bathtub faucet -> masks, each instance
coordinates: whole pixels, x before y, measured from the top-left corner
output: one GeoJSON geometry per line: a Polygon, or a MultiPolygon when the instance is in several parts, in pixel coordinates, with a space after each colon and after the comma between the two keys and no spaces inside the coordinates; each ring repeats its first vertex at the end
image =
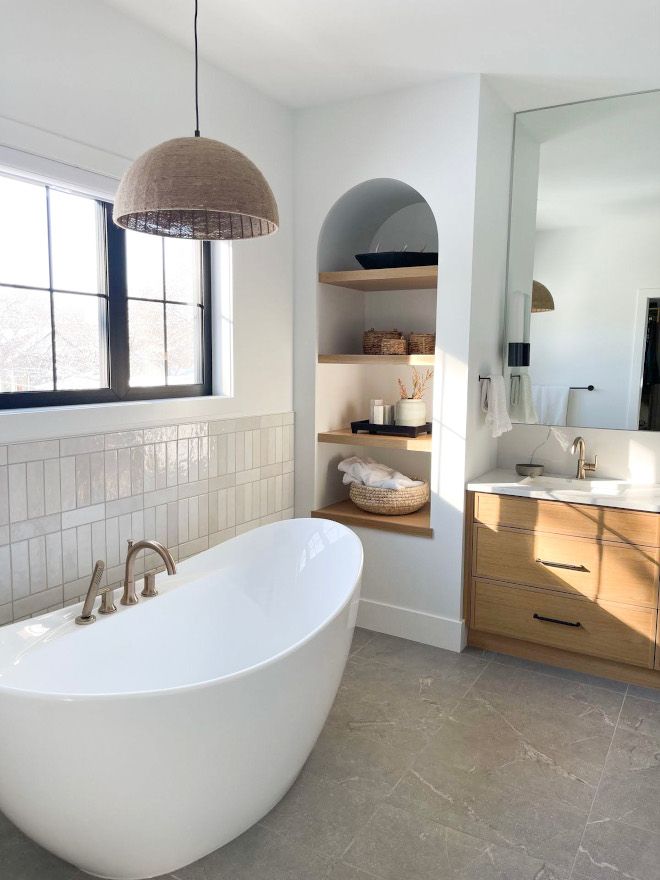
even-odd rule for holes
{"type": "Polygon", "coordinates": [[[82,609],[81,614],[75,618],[75,623],[79,625],[93,624],[96,620],[96,616],[92,613],[95,600],[99,596],[101,596],[101,604],[98,610],[103,614],[110,614],[116,612],[116,607],[113,602],[113,589],[107,586],[100,589],[100,584],[105,568],[105,564],[102,560],[98,560],[95,564],[87,594],[82,609]]]}
{"type": "MultiPolygon", "coordinates": [[[[137,604],[139,600],[135,591],[135,581],[134,577],[135,557],[142,550],[152,550],[160,556],[165,564],[168,574],[172,575],[176,573],[176,566],[173,558],[169,550],[159,542],[152,540],[141,540],[135,543],[129,539],[125,568],[124,591],[120,602],[124,605],[130,605],[137,604]]],[[[152,571],[144,576],[144,587],[141,594],[144,598],[158,595],[155,586],[155,575],[152,571]]]]}

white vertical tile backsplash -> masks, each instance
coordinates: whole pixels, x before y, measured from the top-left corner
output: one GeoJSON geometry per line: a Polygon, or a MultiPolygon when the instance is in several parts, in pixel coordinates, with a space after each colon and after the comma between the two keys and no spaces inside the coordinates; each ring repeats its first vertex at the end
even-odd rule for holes
{"type": "Polygon", "coordinates": [[[43,516],[45,512],[44,461],[31,461],[26,464],[27,474],[27,515],[29,519],[43,516]]]}
{"type": "Polygon", "coordinates": [[[9,488],[10,518],[12,522],[27,519],[27,494],[26,465],[23,463],[9,464],[9,488]]]}
{"type": "Polygon", "coordinates": [[[131,471],[130,448],[123,447],[117,450],[118,495],[119,498],[124,498],[131,495],[131,471]]]}
{"type": "Polygon", "coordinates": [[[46,515],[58,513],[62,509],[61,504],[61,490],[60,459],[51,459],[44,461],[44,487],[45,509],[46,515]]]}
{"type": "MultiPolygon", "coordinates": [[[[106,560],[106,583],[120,586],[128,539],[155,538],[168,546],[179,559],[218,544],[257,525],[293,515],[293,413],[275,415],[174,425],[0,446],[0,624],[79,600],[86,591],[94,560],[106,560]]],[[[147,566],[160,565],[160,559],[153,554],[145,558],[147,566]]],[[[139,559],[137,570],[142,572],[145,562],[139,559]]]]}
{"type": "Polygon", "coordinates": [[[76,487],[75,464],[75,457],[68,456],[60,459],[61,491],[61,510],[70,510],[76,508],[76,487]]]}
{"type": "Polygon", "coordinates": [[[88,453],[75,455],[75,472],[76,494],[76,507],[82,507],[90,506],[91,501],[91,485],[90,462],[90,457],[88,453]]]}

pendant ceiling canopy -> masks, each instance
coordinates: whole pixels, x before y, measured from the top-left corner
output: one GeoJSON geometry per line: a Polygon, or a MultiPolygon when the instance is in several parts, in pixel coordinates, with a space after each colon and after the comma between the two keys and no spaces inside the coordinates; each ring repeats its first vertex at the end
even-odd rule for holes
{"type": "Polygon", "coordinates": [[[278,209],[272,190],[257,166],[241,152],[221,142],[200,136],[198,97],[197,1],[195,0],[194,28],[195,50],[195,102],[196,124],[195,136],[169,140],[145,152],[125,172],[118,188],[113,211],[114,223],[123,228],[166,237],[203,240],[232,240],[258,237],[275,233],[279,224],[278,209]]]}
{"type": "Polygon", "coordinates": [[[539,282],[533,280],[532,297],[532,305],[531,309],[532,313],[536,313],[552,311],[555,309],[553,297],[547,287],[539,282]]]}

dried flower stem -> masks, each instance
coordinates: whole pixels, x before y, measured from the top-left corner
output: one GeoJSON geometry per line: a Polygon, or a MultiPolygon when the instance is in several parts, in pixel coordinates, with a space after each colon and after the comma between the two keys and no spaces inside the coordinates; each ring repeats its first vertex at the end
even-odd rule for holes
{"type": "Polygon", "coordinates": [[[406,385],[399,379],[397,379],[401,399],[422,399],[428,384],[433,377],[433,369],[429,368],[422,375],[414,366],[412,369],[412,394],[409,395],[406,385]]]}

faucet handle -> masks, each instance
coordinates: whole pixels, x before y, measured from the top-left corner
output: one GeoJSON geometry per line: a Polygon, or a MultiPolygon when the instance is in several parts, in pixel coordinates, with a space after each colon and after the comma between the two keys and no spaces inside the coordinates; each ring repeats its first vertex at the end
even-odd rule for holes
{"type": "Polygon", "coordinates": [[[101,603],[98,611],[102,614],[110,614],[117,611],[116,605],[114,603],[114,588],[108,586],[98,591],[98,594],[101,598],[101,603]]]}
{"type": "Polygon", "coordinates": [[[596,471],[598,462],[598,457],[596,453],[594,456],[593,462],[584,462],[583,467],[586,472],[592,473],[596,471]]]}
{"type": "Polygon", "coordinates": [[[141,596],[146,597],[150,597],[157,596],[158,592],[155,586],[155,572],[147,572],[144,577],[144,587],[141,592],[141,596]]]}

